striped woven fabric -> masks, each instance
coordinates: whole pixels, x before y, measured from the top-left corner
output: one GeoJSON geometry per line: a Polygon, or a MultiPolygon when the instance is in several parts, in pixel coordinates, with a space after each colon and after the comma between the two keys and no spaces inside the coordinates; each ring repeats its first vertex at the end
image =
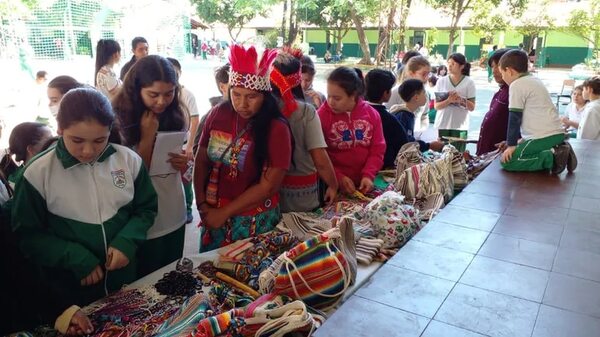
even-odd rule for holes
{"type": "Polygon", "coordinates": [[[350,272],[347,260],[344,255],[331,241],[325,233],[314,237],[298,245],[287,253],[283,263],[275,280],[274,292],[304,301],[308,305],[320,309],[331,307],[340,299],[349,282],[350,272]]]}

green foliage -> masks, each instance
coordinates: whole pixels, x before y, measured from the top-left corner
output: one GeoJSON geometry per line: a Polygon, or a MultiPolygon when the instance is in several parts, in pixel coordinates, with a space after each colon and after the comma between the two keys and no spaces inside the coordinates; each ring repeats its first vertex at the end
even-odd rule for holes
{"type": "Polygon", "coordinates": [[[593,53],[591,60],[586,60],[587,64],[596,71],[600,70],[600,66],[598,60],[600,60],[600,32],[598,28],[600,24],[600,0],[591,0],[589,10],[576,10],[572,11],[568,21],[567,31],[581,37],[592,45],[593,53]]]}
{"type": "Polygon", "coordinates": [[[267,11],[274,2],[274,0],[192,0],[192,3],[196,5],[198,15],[209,24],[216,23],[224,24],[228,29],[233,40],[235,41],[240,31],[250,20],[259,15],[266,15],[267,11]],[[233,32],[237,29],[237,33],[233,32]]]}
{"type": "Polygon", "coordinates": [[[495,6],[492,3],[484,1],[473,9],[473,14],[470,18],[469,23],[473,28],[475,34],[490,41],[492,40],[495,32],[506,30],[509,24],[508,16],[501,13],[502,9],[495,6]]]}

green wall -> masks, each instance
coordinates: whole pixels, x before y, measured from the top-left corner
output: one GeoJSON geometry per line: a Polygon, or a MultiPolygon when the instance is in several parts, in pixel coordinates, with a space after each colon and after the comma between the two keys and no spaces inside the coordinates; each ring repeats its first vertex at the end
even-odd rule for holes
{"type": "MultiPolygon", "coordinates": [[[[549,66],[571,66],[583,62],[588,55],[589,49],[586,41],[581,38],[569,33],[558,31],[551,31],[546,34],[545,49],[546,54],[549,58],[549,66]]],[[[481,58],[480,44],[480,37],[470,30],[464,30],[465,56],[471,61],[481,58]]],[[[426,39],[434,38],[437,44],[431,51],[445,56],[448,50],[449,38],[448,30],[426,30],[426,39]]],[[[343,56],[348,57],[363,57],[356,31],[352,30],[343,39],[343,56]]],[[[322,57],[325,52],[325,31],[318,29],[309,29],[306,33],[306,42],[315,49],[318,57],[322,57]]],[[[511,30],[504,33],[504,46],[515,49],[523,40],[523,35],[511,30]]],[[[369,42],[372,55],[374,55],[378,38],[376,29],[369,29],[365,31],[369,42]]],[[[406,43],[414,34],[414,30],[406,30],[406,43]]],[[[494,38],[494,44],[499,42],[500,33],[495,33],[494,38]]],[[[460,29],[455,42],[455,48],[460,42],[460,29]]],[[[397,37],[394,33],[393,38],[394,46],[397,41],[397,37]]],[[[335,42],[332,35],[331,43],[335,46],[335,42]]]]}

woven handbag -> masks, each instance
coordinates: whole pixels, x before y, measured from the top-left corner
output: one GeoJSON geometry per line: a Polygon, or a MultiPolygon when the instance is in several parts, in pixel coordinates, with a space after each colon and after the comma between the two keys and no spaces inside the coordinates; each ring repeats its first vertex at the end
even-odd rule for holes
{"type": "Polygon", "coordinates": [[[301,300],[313,308],[326,310],[335,306],[341,299],[344,293],[352,283],[356,275],[350,266],[350,262],[356,264],[356,256],[345,256],[344,251],[341,246],[343,242],[339,228],[333,228],[301,243],[279,256],[269,268],[261,273],[259,280],[260,291],[264,294],[271,292],[288,296],[295,299],[301,300]]]}

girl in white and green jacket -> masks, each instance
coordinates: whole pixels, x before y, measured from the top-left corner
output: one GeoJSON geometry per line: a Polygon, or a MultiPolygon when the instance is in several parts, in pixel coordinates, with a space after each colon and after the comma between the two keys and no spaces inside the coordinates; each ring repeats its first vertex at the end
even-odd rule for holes
{"type": "Polygon", "coordinates": [[[78,88],[68,92],[62,100],[57,117],[59,140],[56,144],[30,161],[16,184],[12,217],[12,225],[20,240],[19,245],[24,254],[42,270],[42,282],[47,282],[54,292],[78,305],[84,305],[118,289],[123,285],[136,280],[136,252],[140,244],[146,240],[147,231],[153,224],[157,211],[157,196],[141,158],[133,151],[123,146],[109,143],[108,140],[115,117],[110,102],[99,92],[90,88],[78,88]]]}

